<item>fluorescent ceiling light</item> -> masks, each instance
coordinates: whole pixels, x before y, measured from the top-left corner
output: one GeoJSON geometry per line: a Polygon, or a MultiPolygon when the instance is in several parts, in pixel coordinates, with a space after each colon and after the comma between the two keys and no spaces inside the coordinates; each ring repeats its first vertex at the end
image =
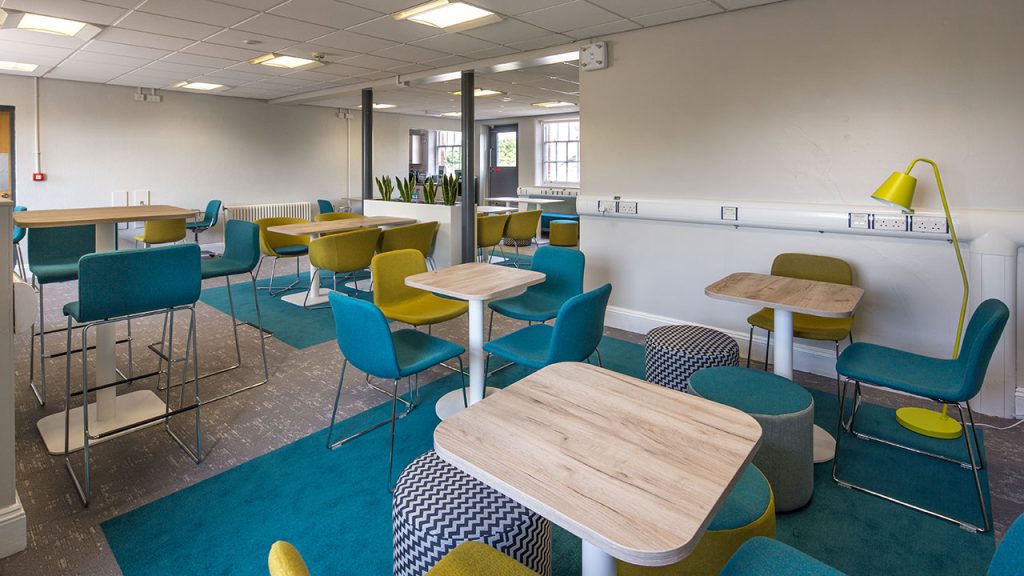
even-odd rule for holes
{"type": "Polygon", "coordinates": [[[260,64],[274,67],[292,69],[320,63],[316,60],[270,53],[249,61],[250,64],[260,64]]]}
{"type": "Polygon", "coordinates": [[[441,113],[441,116],[446,117],[461,117],[462,113],[460,112],[456,112],[452,111],[454,112],[445,112],[441,113]]]}
{"type": "Polygon", "coordinates": [[[34,64],[23,63],[8,61],[0,61],[0,70],[22,72],[34,72],[38,67],[38,65],[34,64]]]}
{"type": "Polygon", "coordinates": [[[394,19],[399,20],[407,20],[450,31],[457,31],[501,21],[501,17],[490,11],[462,2],[452,2],[448,0],[435,0],[394,14],[394,19]]]}
{"type": "Polygon", "coordinates": [[[182,88],[191,90],[208,91],[218,90],[226,88],[224,85],[220,84],[201,82],[181,82],[174,85],[175,88],[182,88]]]}
{"type": "Polygon", "coordinates": [[[100,32],[99,27],[83,22],[37,14],[0,9],[0,27],[7,29],[18,29],[33,32],[39,32],[87,40],[100,32]]]}
{"type": "Polygon", "coordinates": [[[576,104],[570,102],[558,101],[549,101],[547,102],[533,103],[532,106],[547,108],[565,107],[576,106],[576,104]]]}
{"type": "MultiPolygon", "coordinates": [[[[502,94],[502,92],[489,89],[476,88],[474,91],[474,97],[479,97],[495,95],[502,94]]],[[[452,95],[457,96],[461,96],[462,93],[461,90],[452,92],[451,93],[452,95]]]]}
{"type": "MultiPolygon", "coordinates": [[[[373,109],[388,109],[397,107],[398,106],[393,104],[379,103],[374,103],[372,106],[373,109]]],[[[362,105],[358,105],[356,109],[362,109],[362,105]]]]}

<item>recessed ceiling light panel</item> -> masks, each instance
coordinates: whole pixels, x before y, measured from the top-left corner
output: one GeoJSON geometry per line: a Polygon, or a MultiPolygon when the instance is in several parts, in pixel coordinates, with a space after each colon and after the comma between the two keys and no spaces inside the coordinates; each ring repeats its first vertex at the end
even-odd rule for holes
{"type": "Polygon", "coordinates": [[[7,29],[16,29],[76,38],[83,41],[91,38],[100,32],[100,28],[94,25],[83,22],[37,14],[6,10],[0,9],[0,27],[7,29]]]}
{"type": "Polygon", "coordinates": [[[24,63],[9,61],[0,61],[0,70],[19,72],[34,72],[39,66],[35,64],[24,63]]]}
{"type": "Polygon", "coordinates": [[[230,87],[220,84],[196,81],[194,82],[180,82],[172,86],[172,88],[177,88],[191,90],[209,92],[228,90],[230,87]]]}
{"type": "MultiPolygon", "coordinates": [[[[397,105],[384,103],[373,103],[372,108],[376,110],[379,109],[388,109],[397,107],[397,105]]],[[[362,109],[362,105],[358,105],[356,109],[362,109]]]]}
{"type": "Polygon", "coordinates": [[[501,21],[501,17],[490,11],[462,2],[453,2],[449,0],[435,0],[394,14],[394,19],[399,20],[407,20],[452,32],[464,30],[501,21]]]}
{"type": "Polygon", "coordinates": [[[577,105],[575,103],[560,101],[550,101],[546,102],[534,103],[531,105],[533,106],[545,108],[570,107],[577,105]]]}
{"type": "MultiPolygon", "coordinates": [[[[474,91],[474,97],[479,97],[490,96],[494,95],[503,94],[502,92],[489,89],[477,88],[474,91]]],[[[457,96],[461,96],[462,92],[460,90],[451,92],[452,95],[457,96]]]]}
{"type": "Polygon", "coordinates": [[[259,57],[249,61],[250,64],[260,64],[273,67],[293,69],[308,67],[316,67],[322,65],[319,61],[310,59],[270,53],[259,57]]]}
{"type": "Polygon", "coordinates": [[[451,112],[445,112],[441,113],[441,116],[446,117],[461,117],[462,113],[460,112],[453,111],[451,112]]]}

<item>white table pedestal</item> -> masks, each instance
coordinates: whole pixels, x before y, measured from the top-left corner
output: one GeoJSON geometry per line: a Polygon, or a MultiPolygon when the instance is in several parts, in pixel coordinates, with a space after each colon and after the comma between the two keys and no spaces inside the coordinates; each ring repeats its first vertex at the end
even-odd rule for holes
{"type": "Polygon", "coordinates": [[[282,301],[299,306],[312,306],[328,302],[327,292],[321,288],[320,275],[319,269],[311,267],[310,272],[310,286],[308,291],[286,295],[281,298],[282,301]]]}
{"type": "MultiPolygon", "coordinates": [[[[485,397],[485,382],[486,376],[485,362],[486,354],[483,349],[484,335],[484,300],[468,300],[469,327],[468,332],[469,347],[468,351],[469,369],[468,404],[472,405],[481,400],[485,397]]],[[[444,395],[437,403],[435,408],[437,415],[442,421],[465,408],[461,389],[457,389],[444,395]]],[[[499,389],[493,388],[487,388],[486,394],[489,395],[499,389]]]]}
{"type": "Polygon", "coordinates": [[[587,541],[582,541],[582,567],[581,574],[584,576],[616,576],[616,561],[612,556],[587,541]]]}

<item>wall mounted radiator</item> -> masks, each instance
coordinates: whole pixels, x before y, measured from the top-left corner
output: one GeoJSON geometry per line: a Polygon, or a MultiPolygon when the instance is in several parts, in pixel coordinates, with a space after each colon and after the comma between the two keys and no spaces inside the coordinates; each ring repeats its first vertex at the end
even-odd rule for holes
{"type": "Polygon", "coordinates": [[[252,222],[262,218],[281,217],[296,217],[311,220],[314,212],[313,204],[309,202],[295,202],[291,203],[256,204],[246,205],[235,205],[225,206],[228,213],[228,219],[241,220],[252,222]]]}

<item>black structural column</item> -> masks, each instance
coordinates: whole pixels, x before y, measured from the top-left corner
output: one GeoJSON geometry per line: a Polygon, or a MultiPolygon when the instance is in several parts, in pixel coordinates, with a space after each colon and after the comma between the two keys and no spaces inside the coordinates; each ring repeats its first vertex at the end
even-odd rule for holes
{"type": "Polygon", "coordinates": [[[362,90],[362,194],[364,199],[373,199],[373,164],[372,160],[373,138],[373,90],[368,88],[362,90]]]}
{"type": "Polygon", "coordinates": [[[476,254],[476,196],[477,188],[475,148],[475,105],[474,101],[475,83],[474,71],[462,71],[461,80],[462,157],[462,262],[474,262],[476,254]]]}

